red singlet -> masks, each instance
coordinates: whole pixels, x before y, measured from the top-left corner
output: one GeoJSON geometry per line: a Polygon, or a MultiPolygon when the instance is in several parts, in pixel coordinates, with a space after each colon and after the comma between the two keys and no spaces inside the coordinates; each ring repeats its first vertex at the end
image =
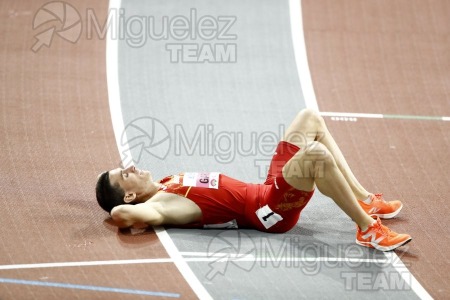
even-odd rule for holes
{"type": "Polygon", "coordinates": [[[282,168],[299,149],[296,145],[283,141],[280,142],[272,159],[267,178],[265,184],[257,184],[245,183],[222,174],[219,175],[219,184],[218,189],[183,185],[186,181],[183,174],[165,177],[160,182],[164,187],[159,191],[173,193],[188,198],[199,206],[202,212],[202,219],[200,223],[188,224],[188,227],[214,227],[221,223],[226,227],[231,227],[230,222],[235,223],[240,228],[252,228],[267,232],[286,232],[295,226],[300,216],[300,212],[306,205],[312,196],[314,191],[301,191],[290,186],[284,179],[282,175],[282,168]],[[261,210],[258,217],[257,212],[260,208],[261,210]]]}

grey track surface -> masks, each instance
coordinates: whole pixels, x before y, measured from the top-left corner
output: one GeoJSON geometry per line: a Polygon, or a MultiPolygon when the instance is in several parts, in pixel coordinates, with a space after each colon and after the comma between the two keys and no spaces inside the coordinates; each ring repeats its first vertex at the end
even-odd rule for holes
{"type": "MultiPolygon", "coordinates": [[[[205,140],[190,152],[177,138],[175,128],[182,128],[186,138],[192,140],[199,128],[213,129],[213,136],[236,136],[242,133],[244,150],[258,143],[251,142],[252,134],[259,136],[263,133],[280,138],[280,128],[286,127],[300,109],[305,107],[293,54],[287,1],[123,1],[122,6],[127,15],[155,16],[157,25],[163,16],[173,17],[179,15],[189,17],[190,8],[196,8],[198,16],[236,16],[237,21],[230,30],[238,38],[229,42],[237,44],[237,63],[172,63],[165,44],[178,42],[172,39],[161,41],[149,39],[141,47],[133,48],[123,39],[119,46],[119,77],[124,125],[135,124],[139,118],[154,118],[163,125],[155,128],[154,140],[162,140],[163,126],[167,129],[171,144],[164,160],[153,155],[165,156],[165,147],[142,152],[140,147],[133,148],[132,153],[138,167],[151,170],[155,178],[184,171],[219,171],[244,181],[261,182],[265,176],[265,169],[257,167],[269,163],[276,141],[265,148],[257,148],[255,153],[247,156],[234,147],[230,151],[225,139],[212,152],[202,153],[202,147],[214,144],[215,140],[205,140]],[[222,162],[227,154],[231,155],[230,161],[222,162]]],[[[372,274],[396,274],[392,266],[361,265],[318,263],[308,265],[317,271],[310,275],[306,264],[290,265],[286,262],[260,262],[250,260],[246,262],[234,261],[218,263],[220,271],[213,278],[207,274],[216,266],[210,262],[189,262],[190,267],[215,299],[332,298],[412,299],[416,297],[402,282],[403,290],[375,290],[352,286],[346,289],[345,272],[368,272],[372,274]]],[[[196,252],[209,254],[217,252],[240,254],[249,252],[254,255],[266,255],[268,247],[278,256],[285,247],[295,256],[344,257],[346,251],[354,249],[354,225],[329,199],[317,193],[304,211],[297,227],[283,235],[266,234],[251,230],[233,231],[168,229],[169,233],[180,252],[196,252]]],[[[381,253],[359,248],[359,258],[382,258],[381,253]]],[[[202,44],[209,42],[199,39],[182,41],[186,43],[202,44]]],[[[134,138],[132,131],[127,131],[128,139],[134,138]]]]}
{"type": "MultiPolygon", "coordinates": [[[[167,16],[171,18],[177,15],[189,16],[190,8],[197,8],[198,16],[209,15],[214,17],[227,15],[236,16],[237,20],[229,32],[238,36],[236,41],[229,41],[237,44],[237,62],[215,64],[171,63],[169,52],[165,50],[165,44],[177,42],[173,39],[166,41],[149,40],[142,48],[130,48],[126,42],[121,42],[119,67],[122,107],[125,124],[143,116],[157,118],[173,133],[177,124],[181,124],[188,138],[192,138],[199,127],[211,124],[216,135],[221,132],[243,133],[245,149],[250,147],[249,139],[252,132],[257,133],[267,132],[279,136],[278,129],[281,124],[287,126],[304,104],[294,61],[287,11],[287,2],[231,1],[224,3],[217,1],[171,1],[167,3],[163,1],[127,1],[123,3],[127,15],[148,15],[155,16],[159,25],[161,21],[158,17],[167,16]]],[[[221,159],[226,159],[226,152],[216,148],[214,155],[200,155],[200,147],[188,159],[188,154],[181,145],[181,155],[176,155],[173,142],[167,160],[150,160],[142,159],[140,166],[152,169],[156,178],[182,170],[209,170],[216,169],[235,177],[251,181],[260,181],[265,174],[260,175],[255,167],[254,159],[265,159],[269,162],[274,149],[270,149],[267,154],[247,157],[236,155],[231,163],[220,163],[221,159]],[[222,152],[221,158],[216,156],[222,152]]],[[[222,148],[226,149],[226,141],[224,137],[222,148]]],[[[209,43],[202,40],[195,43],[209,43]]],[[[193,43],[189,39],[183,43],[193,43]]]]}

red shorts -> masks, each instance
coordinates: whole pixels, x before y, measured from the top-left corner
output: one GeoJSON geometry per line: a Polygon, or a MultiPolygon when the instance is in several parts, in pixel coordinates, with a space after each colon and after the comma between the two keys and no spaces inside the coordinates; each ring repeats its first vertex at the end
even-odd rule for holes
{"type": "Polygon", "coordinates": [[[184,174],[180,174],[175,181],[175,176],[168,176],[160,181],[163,185],[161,191],[173,193],[189,199],[198,205],[202,212],[202,220],[194,224],[189,224],[184,227],[201,227],[207,225],[226,225],[234,219],[239,227],[256,229],[267,232],[286,232],[295,226],[299,218],[301,210],[305,207],[312,196],[314,191],[309,192],[298,190],[288,184],[283,177],[282,172],[283,167],[300,149],[294,145],[283,141],[280,142],[272,159],[266,182],[262,184],[255,184],[245,183],[221,174],[219,189],[207,189],[200,187],[183,186],[184,174]],[[257,217],[257,211],[262,219],[266,218],[263,222],[257,217]],[[273,224],[273,220],[279,220],[273,224]]]}
{"type": "MultiPolygon", "coordinates": [[[[307,191],[297,190],[286,182],[282,174],[282,170],[284,166],[301,148],[285,141],[281,141],[278,145],[271,162],[266,181],[263,185],[259,185],[259,198],[258,196],[259,208],[268,205],[271,210],[282,217],[284,219],[269,228],[264,227],[256,215],[253,211],[252,222],[257,229],[268,232],[285,232],[293,228],[297,223],[302,210],[307,204],[315,191],[307,191]]],[[[251,213],[249,210],[247,216],[251,213]]]]}

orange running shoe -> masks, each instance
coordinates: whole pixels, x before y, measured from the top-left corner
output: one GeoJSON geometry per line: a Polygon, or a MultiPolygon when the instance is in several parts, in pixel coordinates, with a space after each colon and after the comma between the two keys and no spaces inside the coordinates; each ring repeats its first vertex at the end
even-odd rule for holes
{"type": "Polygon", "coordinates": [[[389,202],[385,201],[382,194],[371,194],[371,203],[367,204],[359,199],[358,201],[362,208],[370,215],[374,215],[379,217],[383,219],[389,219],[395,217],[401,210],[403,206],[402,202],[398,200],[389,201],[389,202]]]}
{"type": "Polygon", "coordinates": [[[356,242],[357,244],[363,246],[376,249],[382,251],[390,251],[395,249],[406,244],[412,240],[411,236],[407,234],[399,234],[392,231],[387,227],[381,224],[379,217],[373,216],[376,222],[369,226],[367,230],[363,233],[357,225],[356,242]]]}

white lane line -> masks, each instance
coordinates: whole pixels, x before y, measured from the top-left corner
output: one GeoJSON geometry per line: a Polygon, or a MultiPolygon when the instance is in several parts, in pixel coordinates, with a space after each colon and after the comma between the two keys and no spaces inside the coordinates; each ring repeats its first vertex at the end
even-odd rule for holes
{"type": "Polygon", "coordinates": [[[384,119],[388,119],[411,120],[418,120],[439,121],[449,121],[450,117],[442,116],[435,116],[413,115],[391,114],[382,114],[360,113],[336,112],[320,112],[321,116],[331,117],[332,120],[345,121],[354,121],[358,118],[384,119]]]}
{"type": "MultiPolygon", "coordinates": [[[[111,22],[117,26],[116,28],[108,27],[107,37],[106,52],[107,81],[109,105],[115,139],[120,156],[131,157],[131,154],[128,147],[123,146],[121,142],[122,134],[123,138],[127,141],[126,133],[124,129],[123,116],[121,108],[119,79],[118,60],[119,59],[118,52],[119,39],[117,34],[114,35],[113,32],[119,33],[119,22],[111,22]]],[[[121,0],[110,0],[109,5],[109,12],[119,10],[121,6],[121,0]]]]}
{"type": "MultiPolygon", "coordinates": [[[[393,264],[393,265],[412,289],[421,299],[433,299],[401,261],[395,252],[389,254],[385,252],[384,253],[387,259],[394,259],[399,263],[393,264]],[[406,280],[410,278],[410,281],[406,280]]],[[[292,28],[294,45],[302,44],[304,46],[305,44],[303,29],[303,24],[301,12],[301,8],[302,0],[290,0],[291,20],[291,27],[295,26],[298,28],[292,28]],[[299,29],[301,32],[294,35],[294,30],[299,29]],[[297,38],[303,40],[299,42],[295,42],[297,38]],[[299,21],[293,20],[294,18],[299,21]],[[296,7],[298,3],[299,7],[296,7]]],[[[297,69],[301,69],[304,72],[310,72],[309,65],[307,59],[306,47],[303,47],[303,51],[299,51],[294,47],[296,54],[297,69]],[[305,57],[297,59],[297,54],[301,54],[305,57]]],[[[302,89],[312,89],[312,83],[310,74],[304,76],[300,76],[300,80],[305,80],[305,82],[301,81],[302,89]]],[[[318,106],[316,97],[310,97],[306,103],[306,107],[318,110],[318,106]],[[310,103],[314,101],[316,103],[310,103]]],[[[377,118],[379,118],[380,114],[363,114],[366,115],[372,115],[377,118]]],[[[298,70],[299,74],[300,70],[298,70]]]]}
{"type": "MultiPolygon", "coordinates": [[[[217,253],[211,254],[203,252],[178,252],[179,257],[162,258],[123,260],[89,261],[67,262],[37,263],[29,264],[22,264],[0,265],[0,270],[36,269],[47,268],[87,267],[92,266],[124,265],[137,264],[157,264],[166,263],[193,262],[225,262],[229,261],[262,262],[341,262],[364,263],[372,263],[385,264],[392,261],[388,259],[373,259],[351,258],[327,257],[270,257],[259,257],[252,255],[248,255],[233,253],[217,253]],[[190,257],[182,257],[184,256],[192,256],[190,257]]],[[[201,295],[202,297],[208,295],[201,295]]]]}
{"type": "MultiPolygon", "coordinates": [[[[113,29],[111,25],[108,29],[108,33],[106,54],[107,58],[107,78],[109,103],[114,132],[117,146],[121,159],[129,159],[132,157],[130,152],[128,143],[122,143],[122,139],[128,141],[124,127],[123,116],[121,108],[118,63],[119,55],[118,57],[119,40],[116,34],[115,38],[110,30],[115,30],[116,33],[120,32],[120,22],[116,22],[117,27],[113,29]]],[[[163,228],[155,228],[155,231],[159,238],[163,246],[178,269],[193,291],[199,299],[212,299],[212,298],[184,260],[168,234],[163,228]]],[[[119,11],[121,4],[121,0],[110,0],[109,10],[119,11]]],[[[128,162],[123,161],[122,164],[128,166],[128,162]]]]}
{"type": "Polygon", "coordinates": [[[0,270],[5,270],[28,269],[51,268],[76,267],[92,266],[115,265],[141,264],[167,263],[174,261],[170,258],[157,258],[155,259],[146,259],[124,260],[95,261],[68,262],[48,263],[21,264],[7,265],[0,265],[0,270]]]}
{"type": "Polygon", "coordinates": [[[390,260],[394,262],[392,265],[402,277],[404,281],[408,284],[418,297],[423,300],[429,300],[433,299],[431,296],[414,276],[404,264],[395,252],[385,252],[385,256],[390,260]]]}
{"type": "Polygon", "coordinates": [[[184,256],[185,256],[184,260],[195,261],[215,261],[220,258],[220,262],[233,261],[242,261],[275,262],[340,262],[363,263],[369,263],[386,264],[391,262],[388,258],[372,259],[361,258],[341,257],[285,257],[259,256],[255,256],[250,254],[228,253],[225,252],[221,253],[214,253],[212,254],[204,252],[179,252],[184,256]],[[195,258],[187,258],[186,256],[191,257],[195,258]]]}
{"type": "Polygon", "coordinates": [[[354,113],[334,112],[320,112],[320,115],[324,116],[335,117],[339,117],[358,118],[383,118],[383,114],[379,114],[361,113],[354,113]]]}
{"type": "Polygon", "coordinates": [[[302,91],[305,101],[306,107],[314,109],[318,111],[319,110],[313,86],[308,62],[304,36],[301,5],[301,0],[289,0],[290,19],[292,40],[297,69],[302,91]]]}
{"type": "Polygon", "coordinates": [[[185,257],[187,256],[196,257],[221,257],[226,255],[230,255],[230,253],[224,252],[209,253],[205,252],[181,252],[179,253],[185,257]]]}
{"type": "Polygon", "coordinates": [[[173,259],[175,264],[182,275],[195,293],[199,299],[213,299],[206,289],[201,283],[180,253],[175,245],[173,241],[167,232],[163,227],[155,226],[154,229],[158,237],[171,258],[173,259]]]}

